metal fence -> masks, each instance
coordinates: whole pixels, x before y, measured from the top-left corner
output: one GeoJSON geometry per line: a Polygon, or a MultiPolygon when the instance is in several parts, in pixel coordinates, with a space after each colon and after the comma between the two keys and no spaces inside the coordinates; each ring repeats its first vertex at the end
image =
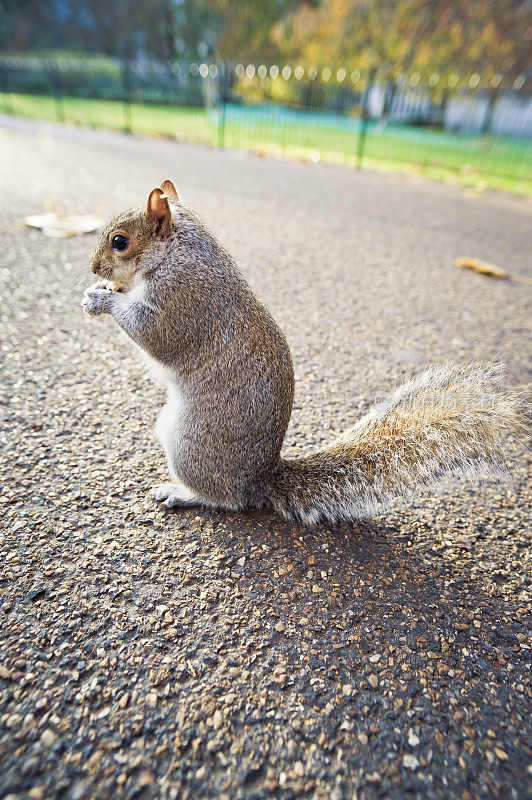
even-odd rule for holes
{"type": "Polygon", "coordinates": [[[21,58],[0,58],[0,107],[4,112],[29,116],[232,147],[244,147],[260,152],[397,170],[404,169],[444,178],[453,178],[477,187],[490,186],[528,193],[532,191],[532,76],[523,74],[510,82],[502,73],[489,76],[428,73],[402,74],[389,69],[373,70],[262,64],[126,62],[111,59],[70,61],[21,58]]]}

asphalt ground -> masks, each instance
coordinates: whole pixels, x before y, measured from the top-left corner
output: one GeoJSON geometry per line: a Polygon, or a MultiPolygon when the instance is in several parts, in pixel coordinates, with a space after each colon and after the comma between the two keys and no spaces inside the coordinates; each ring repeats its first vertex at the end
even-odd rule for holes
{"type": "Polygon", "coordinates": [[[168,477],[152,428],[163,397],[111,320],[84,317],[79,304],[97,234],[54,241],[23,225],[24,216],[46,210],[110,215],[144,201],[150,189],[169,177],[227,248],[286,333],[295,360],[296,398],[286,453],[305,453],[353,423],[379,395],[434,361],[500,358],[511,384],[525,389],[530,379],[530,287],[452,268],[453,258],[470,255],[531,276],[531,204],[500,195],[475,196],[449,186],[339,168],[292,162],[18,120],[0,117],[0,242],[2,382],[0,584],[0,798],[90,798],[327,798],[331,800],[525,798],[531,789],[532,755],[530,744],[530,457],[521,443],[509,451],[512,486],[464,487],[442,498],[421,496],[416,506],[359,524],[308,528],[283,522],[266,512],[232,514],[194,509],[163,513],[149,496],[150,487],[168,477]]]}

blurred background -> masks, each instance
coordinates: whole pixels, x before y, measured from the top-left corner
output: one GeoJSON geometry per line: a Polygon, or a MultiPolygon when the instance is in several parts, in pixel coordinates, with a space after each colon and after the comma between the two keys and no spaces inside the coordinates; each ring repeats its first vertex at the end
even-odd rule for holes
{"type": "Polygon", "coordinates": [[[532,194],[532,0],[253,0],[242,4],[228,0],[24,0],[0,0],[0,112],[214,145],[250,149],[257,153],[347,164],[365,168],[419,173],[481,189],[496,188],[523,194],[532,194]]]}

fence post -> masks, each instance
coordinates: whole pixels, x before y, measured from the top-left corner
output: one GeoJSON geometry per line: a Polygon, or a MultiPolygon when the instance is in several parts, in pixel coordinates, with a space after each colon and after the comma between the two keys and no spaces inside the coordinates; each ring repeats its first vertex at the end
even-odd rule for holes
{"type": "Polygon", "coordinates": [[[384,101],[383,108],[382,117],[385,121],[389,116],[391,112],[396,92],[396,83],[393,75],[388,77],[386,84],[384,96],[384,101]]]}
{"type": "Polygon", "coordinates": [[[369,94],[373,85],[377,71],[377,68],[372,68],[369,73],[368,78],[368,82],[364,94],[361,117],[361,124],[359,134],[356,168],[361,169],[362,160],[364,152],[367,129],[367,125],[369,120],[368,108],[369,94]]]}
{"type": "Polygon", "coordinates": [[[65,122],[65,117],[62,92],[62,83],[57,68],[52,66],[48,70],[49,79],[54,99],[57,120],[61,122],[65,122]]]}
{"type": "Polygon", "coordinates": [[[500,95],[500,89],[489,90],[488,95],[488,104],[480,132],[484,134],[488,134],[490,133],[492,121],[496,105],[500,95]]]}
{"type": "Polygon", "coordinates": [[[127,62],[121,61],[121,68],[122,90],[122,97],[124,120],[124,132],[128,133],[132,133],[131,108],[131,82],[127,62]]]}
{"type": "Polygon", "coordinates": [[[449,90],[447,87],[442,90],[440,98],[437,105],[434,120],[435,126],[439,129],[443,130],[445,127],[445,118],[446,110],[449,99],[449,90]]]}
{"type": "Polygon", "coordinates": [[[218,73],[218,77],[217,100],[219,108],[218,121],[218,147],[223,149],[225,145],[225,128],[226,102],[225,93],[226,65],[224,61],[223,66],[221,63],[218,73]]]}
{"type": "Polygon", "coordinates": [[[225,99],[222,95],[220,109],[218,128],[218,147],[223,149],[225,145],[225,99]]]}
{"type": "Polygon", "coordinates": [[[7,114],[13,114],[13,108],[11,102],[10,94],[10,90],[7,67],[0,65],[0,89],[4,95],[4,112],[7,114]]]}

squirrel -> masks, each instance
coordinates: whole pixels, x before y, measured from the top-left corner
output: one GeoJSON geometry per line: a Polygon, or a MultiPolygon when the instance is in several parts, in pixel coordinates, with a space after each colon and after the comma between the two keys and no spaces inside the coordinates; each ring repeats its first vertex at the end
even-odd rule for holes
{"type": "Polygon", "coordinates": [[[154,488],[154,498],[167,508],[197,505],[229,510],[270,508],[285,519],[307,524],[364,519],[415,499],[421,489],[434,490],[445,484],[505,476],[507,434],[522,430],[519,395],[504,389],[499,367],[471,362],[432,366],[397,389],[338,438],[309,456],[293,459],[281,458],[281,447],[290,420],[294,389],[294,373],[288,342],[265,306],[257,299],[230,256],[180,199],[172,182],[167,180],[148,194],[147,206],[120,214],[105,228],[91,261],[91,271],[103,279],[86,289],[81,306],[90,317],[108,313],[141,351],[154,377],[166,387],[167,399],[154,430],[165,453],[172,481],[154,488]]]}

